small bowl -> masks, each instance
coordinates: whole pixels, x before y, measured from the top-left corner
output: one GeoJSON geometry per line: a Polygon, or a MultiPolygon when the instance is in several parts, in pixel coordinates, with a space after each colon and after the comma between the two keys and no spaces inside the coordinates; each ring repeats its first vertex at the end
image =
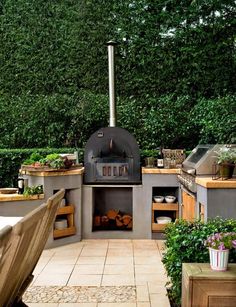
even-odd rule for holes
{"type": "Polygon", "coordinates": [[[1,188],[0,190],[0,194],[16,194],[18,192],[18,188],[1,188]]]}
{"type": "Polygon", "coordinates": [[[169,217],[163,216],[158,217],[156,218],[156,222],[159,224],[166,224],[171,223],[172,219],[169,217]]]}
{"type": "Polygon", "coordinates": [[[166,195],[165,200],[167,203],[171,203],[175,202],[176,198],[175,196],[167,196],[166,195]]]}
{"type": "Polygon", "coordinates": [[[64,229],[68,227],[68,224],[67,219],[57,219],[54,224],[54,229],[59,230],[64,229]]]}
{"type": "Polygon", "coordinates": [[[155,196],[153,197],[155,202],[158,203],[162,203],[164,201],[164,197],[162,196],[155,196]]]}

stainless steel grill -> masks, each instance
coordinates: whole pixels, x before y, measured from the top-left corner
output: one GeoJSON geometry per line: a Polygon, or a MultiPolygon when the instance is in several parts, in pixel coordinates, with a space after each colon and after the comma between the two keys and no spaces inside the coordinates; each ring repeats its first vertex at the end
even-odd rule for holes
{"type": "Polygon", "coordinates": [[[195,148],[193,150],[191,154],[185,160],[182,165],[181,174],[177,176],[181,184],[188,190],[193,193],[196,193],[197,189],[195,180],[196,176],[207,176],[212,175],[212,168],[213,164],[216,160],[216,152],[224,145],[216,144],[215,145],[211,144],[206,144],[202,145],[199,145],[195,148]]]}

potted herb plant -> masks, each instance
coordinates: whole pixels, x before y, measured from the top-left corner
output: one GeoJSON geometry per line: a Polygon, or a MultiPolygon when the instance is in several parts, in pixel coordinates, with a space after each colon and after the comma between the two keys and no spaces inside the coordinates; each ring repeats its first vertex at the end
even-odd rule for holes
{"type": "Polygon", "coordinates": [[[236,149],[229,147],[222,147],[217,153],[216,151],[217,157],[217,163],[219,164],[219,168],[220,176],[223,178],[227,179],[232,178],[236,161],[236,149]]]}

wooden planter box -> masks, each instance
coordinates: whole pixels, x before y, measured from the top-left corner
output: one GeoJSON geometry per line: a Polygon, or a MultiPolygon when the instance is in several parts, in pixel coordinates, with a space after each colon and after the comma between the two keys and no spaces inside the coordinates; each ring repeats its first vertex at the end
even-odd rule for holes
{"type": "Polygon", "coordinates": [[[182,307],[192,307],[196,306],[203,307],[236,307],[236,264],[229,264],[227,271],[221,272],[213,271],[210,267],[210,263],[183,263],[182,280],[182,307]]]}

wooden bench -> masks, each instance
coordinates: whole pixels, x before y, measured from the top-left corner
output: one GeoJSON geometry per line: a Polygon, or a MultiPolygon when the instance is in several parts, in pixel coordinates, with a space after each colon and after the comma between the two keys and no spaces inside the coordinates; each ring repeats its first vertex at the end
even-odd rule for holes
{"type": "Polygon", "coordinates": [[[48,199],[47,203],[42,204],[39,207],[28,214],[13,227],[9,226],[5,227],[0,233],[0,302],[0,306],[8,307],[9,306],[26,306],[22,301],[22,296],[33,279],[33,271],[40,257],[53,226],[58,206],[65,193],[64,188],[48,199]]]}

